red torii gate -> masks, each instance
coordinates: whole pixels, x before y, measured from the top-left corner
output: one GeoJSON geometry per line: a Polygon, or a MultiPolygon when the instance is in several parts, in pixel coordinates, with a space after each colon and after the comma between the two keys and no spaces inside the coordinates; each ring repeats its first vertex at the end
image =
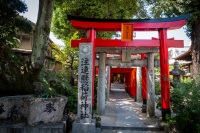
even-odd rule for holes
{"type": "MultiPolygon", "coordinates": [[[[183,25],[184,27],[185,22],[189,17],[189,15],[185,15],[171,18],[151,19],[102,19],[84,18],[71,16],[67,16],[74,28],[82,30],[87,30],[87,39],[77,40],[73,40],[71,46],[74,47],[78,47],[80,42],[90,42],[94,45],[92,45],[93,49],[93,70],[92,74],[94,79],[94,73],[95,61],[94,63],[95,55],[95,48],[98,47],[159,47],[160,52],[160,56],[161,80],[161,99],[162,117],[164,121],[166,117],[167,116],[165,115],[170,113],[170,90],[169,73],[168,50],[168,46],[175,47],[183,47],[183,42],[184,41],[180,40],[167,39],[167,30],[180,29],[183,25]],[[158,40],[154,39],[150,40],[136,40],[129,42],[123,42],[119,40],[110,40],[96,39],[96,31],[121,31],[121,25],[124,23],[133,24],[134,28],[134,31],[158,31],[159,35],[159,39],[158,40]]],[[[93,96],[94,94],[94,82],[93,84],[93,96]]]]}

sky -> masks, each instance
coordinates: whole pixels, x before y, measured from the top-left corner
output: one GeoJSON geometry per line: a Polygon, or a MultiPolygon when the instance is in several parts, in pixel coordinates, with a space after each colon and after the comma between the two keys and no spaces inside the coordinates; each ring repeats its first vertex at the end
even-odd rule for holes
{"type": "MultiPolygon", "coordinates": [[[[26,14],[20,14],[22,15],[33,22],[36,23],[37,19],[38,12],[38,8],[39,0],[25,0],[23,1],[27,4],[28,8],[28,12],[24,13],[26,14]]],[[[173,37],[177,40],[184,40],[184,45],[188,45],[190,40],[189,39],[186,35],[185,30],[184,32],[183,26],[181,29],[173,30],[169,30],[167,33],[167,37],[169,38],[173,38],[173,37]]],[[[158,38],[158,32],[154,31],[155,32],[136,32],[136,36],[135,39],[152,39],[150,38],[154,37],[158,38]]],[[[60,40],[56,38],[53,34],[54,33],[50,33],[50,37],[53,42],[57,44],[62,46],[63,45],[65,44],[60,40]]]]}

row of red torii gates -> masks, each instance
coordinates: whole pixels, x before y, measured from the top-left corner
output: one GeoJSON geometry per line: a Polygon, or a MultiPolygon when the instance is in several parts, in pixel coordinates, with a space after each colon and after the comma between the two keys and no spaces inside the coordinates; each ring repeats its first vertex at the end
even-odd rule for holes
{"type": "MultiPolygon", "coordinates": [[[[183,15],[178,17],[157,19],[130,19],[126,20],[116,19],[96,19],[76,17],[72,16],[67,16],[73,27],[79,30],[87,30],[87,38],[83,38],[79,40],[71,40],[71,47],[79,47],[79,44],[84,43],[91,43],[92,51],[92,87],[92,103],[94,106],[94,88],[95,66],[99,66],[99,72],[97,102],[97,112],[101,115],[105,113],[105,84],[106,86],[105,76],[106,66],[116,66],[123,65],[131,67],[142,67],[142,92],[139,94],[142,94],[143,104],[147,104],[147,115],[151,117],[155,115],[154,108],[154,93],[155,89],[154,78],[154,53],[160,52],[160,70],[161,92],[161,99],[162,117],[164,121],[167,114],[170,114],[170,91],[169,70],[168,47],[183,47],[183,40],[167,39],[167,30],[171,30],[178,29],[185,25],[185,21],[189,18],[189,15],[183,15]],[[96,38],[96,32],[99,31],[121,31],[122,24],[129,24],[133,25],[135,31],[158,31],[159,38],[152,38],[151,40],[143,39],[135,39],[132,41],[110,40],[105,40],[101,38],[96,38]],[[120,60],[112,60],[106,59],[106,54],[121,54],[123,50],[127,50],[127,49],[131,51],[131,54],[141,54],[141,58],[130,62],[129,63],[125,63],[120,60]],[[96,60],[96,54],[99,54],[99,60],[96,60]],[[97,61],[95,64],[95,60],[97,61]]],[[[119,73],[124,73],[125,75],[127,90],[131,95],[137,97],[137,90],[134,84],[135,84],[136,80],[132,74],[136,73],[135,69],[127,68],[117,68],[112,70],[113,72],[109,73],[109,75],[115,71],[119,73]]],[[[111,86],[107,84],[108,91],[111,86]]]]}

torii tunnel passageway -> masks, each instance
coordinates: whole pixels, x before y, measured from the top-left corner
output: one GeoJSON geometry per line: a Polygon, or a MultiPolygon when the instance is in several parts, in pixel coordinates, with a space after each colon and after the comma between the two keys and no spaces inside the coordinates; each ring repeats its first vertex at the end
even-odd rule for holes
{"type": "Polygon", "coordinates": [[[119,86],[124,84],[124,88],[128,94],[135,99],[136,97],[136,86],[137,88],[136,74],[137,68],[111,68],[111,84],[119,84],[119,86]]]}
{"type": "Polygon", "coordinates": [[[160,121],[159,117],[161,116],[161,112],[160,114],[159,111],[156,112],[157,118],[146,118],[146,115],[143,113],[141,113],[141,104],[137,102],[134,102],[134,99],[130,97],[130,95],[126,92],[124,83],[111,83],[111,87],[110,92],[109,101],[106,102],[105,113],[104,115],[101,115],[101,125],[102,133],[108,133],[112,132],[113,133],[125,133],[131,133],[136,132],[134,133],[143,132],[150,132],[159,133],[163,132],[160,130],[162,130],[159,125],[160,121]]]}
{"type": "MultiPolygon", "coordinates": [[[[141,86],[145,86],[142,83],[141,79],[142,77],[141,68],[138,67],[134,68],[110,68],[109,71],[107,66],[106,73],[107,87],[109,87],[105,90],[110,92],[106,92],[106,96],[105,113],[101,115],[101,125],[102,133],[119,132],[124,132],[128,133],[137,132],[142,132],[146,131],[150,132],[152,131],[156,133],[159,132],[163,132],[160,130],[162,130],[159,124],[161,122],[159,118],[161,117],[161,113],[159,110],[155,109],[155,116],[157,117],[151,118],[146,118],[146,114],[141,112],[142,108],[140,107],[145,106],[146,108],[146,103],[142,105],[142,100],[143,98],[144,101],[144,97],[142,98],[141,91],[141,86]]],[[[98,68],[96,68],[96,75],[98,75],[98,68]]],[[[145,95],[145,99],[146,101],[146,97],[145,95]]]]}

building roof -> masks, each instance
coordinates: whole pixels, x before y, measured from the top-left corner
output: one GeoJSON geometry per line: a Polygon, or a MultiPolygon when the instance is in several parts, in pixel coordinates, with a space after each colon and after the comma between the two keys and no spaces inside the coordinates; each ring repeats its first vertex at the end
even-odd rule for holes
{"type": "Polygon", "coordinates": [[[179,60],[192,61],[192,58],[191,51],[192,53],[191,49],[191,45],[189,49],[187,52],[186,52],[182,54],[175,58],[175,60],[179,60]]]}
{"type": "Polygon", "coordinates": [[[182,68],[187,67],[193,64],[192,63],[192,62],[184,64],[180,67],[184,67],[182,68]]]}

